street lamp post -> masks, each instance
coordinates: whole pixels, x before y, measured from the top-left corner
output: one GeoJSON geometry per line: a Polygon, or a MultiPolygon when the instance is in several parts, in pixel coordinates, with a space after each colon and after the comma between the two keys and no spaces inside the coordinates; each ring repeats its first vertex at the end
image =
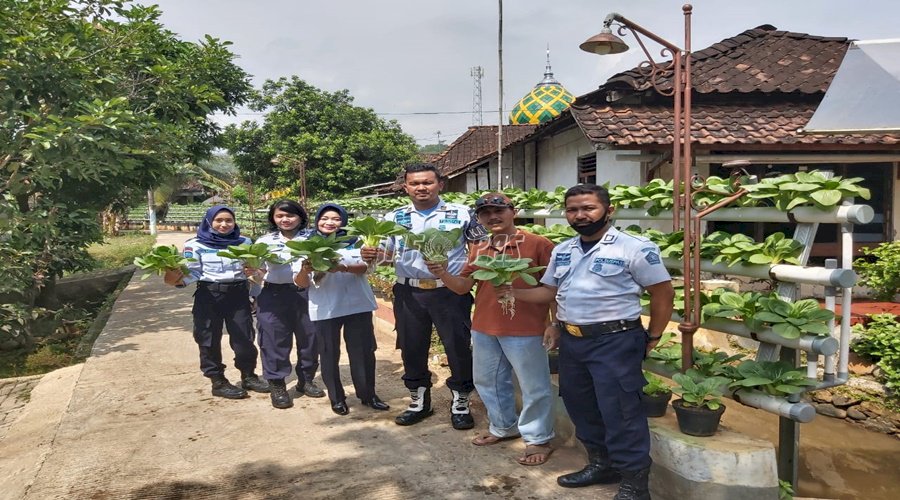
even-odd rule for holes
{"type": "Polygon", "coordinates": [[[684,316],[678,328],[682,335],[682,370],[687,370],[692,364],[693,336],[700,324],[699,245],[695,245],[695,240],[699,235],[699,216],[692,221],[692,192],[691,85],[691,23],[692,5],[686,4],[682,7],[684,18],[684,45],[683,49],[617,13],[611,13],[605,18],[601,32],[582,43],[580,49],[602,55],[620,53],[628,51],[628,45],[611,31],[611,26],[617,23],[619,36],[631,32],[648,59],[638,66],[638,70],[660,95],[673,97],[673,116],[672,155],[674,196],[673,219],[673,231],[683,230],[684,235],[683,274],[685,291],[684,296],[684,316]],[[670,61],[656,62],[642,40],[642,35],[662,45],[661,56],[670,57],[670,61]],[[664,84],[669,74],[673,75],[670,89],[664,84]]]}

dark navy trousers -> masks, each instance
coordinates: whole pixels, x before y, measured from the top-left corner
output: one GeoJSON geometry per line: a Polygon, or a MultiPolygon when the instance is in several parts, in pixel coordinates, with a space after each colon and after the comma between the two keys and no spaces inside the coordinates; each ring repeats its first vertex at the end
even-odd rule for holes
{"type": "Polygon", "coordinates": [[[321,365],[322,379],[327,389],[330,401],[333,403],[345,401],[346,397],[341,380],[339,365],[341,350],[341,329],[349,359],[351,377],[356,395],[361,401],[368,402],[375,396],[375,353],[377,346],[374,331],[372,312],[364,312],[314,322],[317,331],[318,341],[321,351],[321,365]]]}
{"type": "Polygon", "coordinates": [[[212,378],[224,375],[225,366],[222,362],[221,344],[223,333],[223,324],[227,329],[230,345],[235,355],[234,364],[243,374],[254,373],[257,362],[258,352],[253,343],[253,328],[247,283],[243,281],[234,283],[221,283],[199,282],[195,292],[192,310],[193,322],[193,337],[199,348],[200,366],[204,376],[212,378]]]}
{"type": "Polygon", "coordinates": [[[432,327],[436,328],[446,353],[451,374],[447,381],[447,387],[453,390],[469,393],[474,389],[472,366],[471,335],[471,308],[473,301],[471,294],[458,295],[445,287],[427,290],[397,283],[393,286],[395,323],[397,331],[397,347],[401,349],[404,368],[403,380],[407,388],[413,390],[419,387],[431,388],[431,373],[428,367],[428,356],[431,339],[432,327]]]}
{"type": "Polygon", "coordinates": [[[283,380],[289,377],[292,370],[290,356],[295,338],[298,349],[298,359],[296,369],[298,383],[301,387],[307,381],[312,381],[319,366],[319,352],[316,340],[315,328],[308,314],[308,296],[305,291],[292,284],[278,284],[266,283],[257,299],[257,317],[259,332],[259,344],[262,355],[263,377],[268,380],[283,380]]]}
{"type": "Polygon", "coordinates": [[[560,392],[569,415],[575,426],[576,436],[589,451],[607,452],[615,469],[630,471],[638,471],[650,466],[650,437],[648,424],[640,400],[641,389],[646,383],[641,366],[648,340],[646,332],[642,327],[617,333],[590,337],[575,337],[563,331],[561,338],[559,360],[559,372],[560,392]]]}

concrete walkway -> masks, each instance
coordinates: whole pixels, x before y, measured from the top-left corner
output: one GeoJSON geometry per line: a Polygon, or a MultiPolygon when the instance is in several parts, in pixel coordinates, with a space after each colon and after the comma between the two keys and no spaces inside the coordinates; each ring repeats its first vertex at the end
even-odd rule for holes
{"type": "MultiPolygon", "coordinates": [[[[401,382],[402,367],[392,332],[378,319],[378,394],[393,407],[390,412],[377,412],[359,404],[352,391],[346,359],[341,362],[351,413],[342,417],[331,412],[327,399],[296,398],[293,409],[274,410],[267,395],[253,393],[250,399],[234,401],[211,397],[207,380],[201,376],[191,330],[191,288],[180,290],[165,286],[158,277],[142,281],[137,273],[117,302],[109,321],[86,363],[45,374],[0,443],[0,497],[13,499],[88,498],[228,498],[251,499],[274,498],[431,498],[464,499],[485,497],[515,499],[566,498],[612,498],[616,485],[569,491],[555,485],[555,476],[582,467],[584,459],[580,447],[562,439],[547,465],[527,468],[512,461],[525,448],[520,441],[481,448],[468,443],[475,433],[484,431],[487,424],[482,405],[475,401],[476,430],[456,431],[449,425],[449,392],[443,384],[444,371],[436,367],[435,415],[414,427],[395,426],[392,418],[405,407],[407,393],[401,382]]],[[[179,245],[190,235],[182,233],[162,233],[158,242],[179,245]]],[[[231,365],[232,353],[226,352],[229,379],[236,380],[239,374],[231,365]]]]}

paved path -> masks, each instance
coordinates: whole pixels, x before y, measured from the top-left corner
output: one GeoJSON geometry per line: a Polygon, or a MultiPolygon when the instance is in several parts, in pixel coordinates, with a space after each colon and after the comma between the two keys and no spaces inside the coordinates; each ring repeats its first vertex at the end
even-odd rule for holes
{"type": "Polygon", "coordinates": [[[42,375],[35,375],[5,379],[0,379],[0,441],[1,441],[14,421],[16,420],[30,399],[31,392],[41,379],[42,375]]]}
{"type": "MultiPolygon", "coordinates": [[[[191,336],[191,290],[166,287],[157,277],[141,282],[137,274],[117,301],[111,317],[86,363],[47,374],[31,393],[31,398],[0,444],[0,498],[50,499],[55,498],[228,498],[251,499],[276,498],[432,498],[463,499],[487,497],[513,499],[570,498],[612,498],[616,487],[597,487],[571,491],[558,488],[555,476],[582,466],[583,454],[569,442],[562,442],[550,461],[542,467],[521,467],[511,459],[524,448],[519,441],[481,448],[468,444],[473,435],[487,426],[482,405],[475,401],[476,430],[455,432],[449,424],[449,395],[440,373],[434,391],[436,415],[413,427],[395,426],[393,418],[405,405],[406,392],[400,380],[402,368],[391,331],[378,323],[378,393],[393,409],[379,413],[360,405],[353,395],[345,358],[342,363],[351,411],[346,417],[333,414],[326,399],[296,398],[294,407],[285,411],[272,408],[267,395],[255,394],[247,400],[233,401],[211,397],[207,380],[199,373],[196,347],[191,336]]],[[[162,233],[159,242],[180,244],[187,237],[185,233],[162,233]]],[[[238,372],[230,365],[226,375],[237,380],[238,372]]]]}

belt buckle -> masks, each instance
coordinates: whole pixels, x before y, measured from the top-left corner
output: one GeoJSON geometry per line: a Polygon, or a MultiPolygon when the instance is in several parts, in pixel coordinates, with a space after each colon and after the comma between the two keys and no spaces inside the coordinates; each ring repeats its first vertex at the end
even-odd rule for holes
{"type": "Polygon", "coordinates": [[[583,335],[580,327],[576,325],[572,325],[567,323],[565,327],[568,333],[576,337],[582,337],[583,335]]]}
{"type": "Polygon", "coordinates": [[[429,279],[418,279],[418,288],[423,289],[437,289],[437,280],[429,279]]]}

